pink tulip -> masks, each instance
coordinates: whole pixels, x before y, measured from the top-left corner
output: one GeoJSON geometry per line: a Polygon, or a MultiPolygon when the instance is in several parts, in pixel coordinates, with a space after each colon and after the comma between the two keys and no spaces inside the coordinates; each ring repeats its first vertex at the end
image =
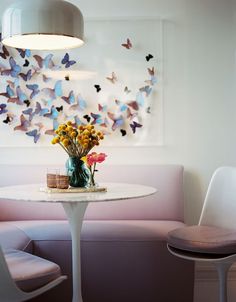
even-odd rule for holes
{"type": "Polygon", "coordinates": [[[105,159],[107,155],[104,153],[99,153],[99,154],[95,152],[93,152],[87,155],[87,163],[90,167],[91,166],[96,163],[102,163],[105,159]]]}

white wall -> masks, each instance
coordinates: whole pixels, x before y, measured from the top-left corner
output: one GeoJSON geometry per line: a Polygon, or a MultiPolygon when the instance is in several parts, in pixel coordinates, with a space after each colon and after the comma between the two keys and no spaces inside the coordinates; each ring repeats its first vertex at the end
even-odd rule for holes
{"type": "MultiPolygon", "coordinates": [[[[233,2],[229,0],[137,0],[121,1],[107,0],[93,1],[85,0],[77,1],[72,2],[79,5],[85,17],[140,16],[160,16],[167,19],[165,30],[165,44],[164,121],[164,132],[165,146],[153,148],[109,148],[105,150],[109,155],[108,164],[128,163],[133,164],[173,163],[184,164],[186,172],[185,182],[186,208],[187,223],[196,223],[198,220],[204,196],[210,176],[216,167],[220,165],[236,165],[235,104],[235,34],[236,24],[234,17],[235,7],[233,2]]],[[[51,163],[61,164],[66,158],[65,154],[56,147],[26,148],[0,148],[0,163],[14,164],[51,163]]],[[[1,11],[5,4],[10,1],[3,0],[0,5],[1,11]]]]}

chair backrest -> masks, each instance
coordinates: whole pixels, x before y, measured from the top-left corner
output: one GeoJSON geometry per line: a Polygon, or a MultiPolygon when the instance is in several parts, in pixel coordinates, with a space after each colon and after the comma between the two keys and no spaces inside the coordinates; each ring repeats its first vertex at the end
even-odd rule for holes
{"type": "Polygon", "coordinates": [[[222,227],[232,229],[236,229],[236,167],[222,167],[217,169],[213,175],[209,185],[202,211],[199,223],[199,225],[205,225],[222,227]]]}

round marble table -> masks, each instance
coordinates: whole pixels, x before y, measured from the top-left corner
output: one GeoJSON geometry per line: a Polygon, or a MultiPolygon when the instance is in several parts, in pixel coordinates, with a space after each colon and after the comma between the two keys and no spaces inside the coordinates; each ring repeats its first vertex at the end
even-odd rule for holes
{"type": "Polygon", "coordinates": [[[80,245],[80,237],[82,224],[85,211],[89,202],[99,202],[121,200],[144,197],[155,193],[156,189],[152,187],[134,184],[114,183],[104,183],[99,186],[108,188],[106,192],[67,193],[46,193],[39,190],[44,186],[39,184],[27,185],[22,185],[3,187],[0,188],[0,199],[18,200],[32,202],[52,202],[61,203],[63,206],[69,222],[72,239],[72,252],[73,274],[73,298],[72,302],[82,302],[81,283],[80,245]]]}

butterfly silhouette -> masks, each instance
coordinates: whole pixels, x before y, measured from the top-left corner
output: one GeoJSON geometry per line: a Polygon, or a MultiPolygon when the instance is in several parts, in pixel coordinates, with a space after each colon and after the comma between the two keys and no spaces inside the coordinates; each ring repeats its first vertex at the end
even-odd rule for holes
{"type": "Polygon", "coordinates": [[[42,91],[44,93],[50,97],[50,99],[54,100],[55,99],[62,96],[62,85],[61,87],[62,82],[63,81],[59,80],[55,83],[54,89],[50,88],[43,88],[42,91]]]}
{"type": "Polygon", "coordinates": [[[127,86],[124,88],[124,92],[128,94],[129,92],[130,94],[131,90],[129,90],[127,86]]]}
{"type": "Polygon", "coordinates": [[[120,131],[123,137],[124,136],[127,134],[126,130],[122,129],[120,129],[120,131]]]}
{"type": "Polygon", "coordinates": [[[68,68],[76,63],[77,62],[73,60],[69,60],[69,55],[67,52],[61,62],[64,66],[65,64],[65,68],[68,68]]]}
{"type": "Polygon", "coordinates": [[[94,85],[95,88],[98,94],[99,91],[101,91],[101,89],[100,85],[96,84],[97,85],[94,85]]]}
{"type": "Polygon", "coordinates": [[[54,54],[49,54],[44,58],[40,57],[42,56],[36,55],[33,56],[34,58],[37,62],[40,69],[44,68],[49,69],[53,69],[57,68],[54,63],[52,59],[53,55],[54,54]]]}
{"type": "Polygon", "coordinates": [[[29,70],[28,71],[25,75],[25,73],[19,73],[19,75],[25,82],[30,80],[32,77],[32,70],[31,69],[29,70]]]}
{"type": "Polygon", "coordinates": [[[131,49],[132,48],[132,44],[129,38],[128,37],[126,43],[120,44],[127,49],[131,49]]]}
{"type": "Polygon", "coordinates": [[[3,114],[7,112],[9,110],[5,109],[7,108],[7,105],[3,103],[1,104],[0,105],[0,114],[3,114]]]}
{"type": "Polygon", "coordinates": [[[4,122],[3,123],[7,124],[11,124],[12,120],[13,122],[14,116],[14,115],[10,113],[8,113],[6,119],[2,121],[4,122]]]}
{"type": "Polygon", "coordinates": [[[121,115],[117,117],[114,113],[108,112],[107,114],[109,118],[113,121],[112,130],[115,131],[116,129],[124,124],[124,120],[122,115],[121,115]]]}
{"type": "Polygon", "coordinates": [[[134,123],[130,124],[130,128],[131,127],[133,133],[136,133],[136,128],[141,128],[142,126],[142,125],[134,121],[132,122],[134,123]]]}
{"type": "Polygon", "coordinates": [[[30,126],[30,122],[25,118],[23,114],[21,114],[20,119],[20,125],[14,127],[14,130],[27,131],[28,131],[28,127],[30,126]]]}
{"type": "Polygon", "coordinates": [[[41,104],[38,102],[36,102],[36,105],[35,114],[38,114],[40,116],[45,116],[45,113],[46,115],[49,111],[49,109],[47,108],[42,108],[41,104]]]}
{"type": "Polygon", "coordinates": [[[28,59],[31,55],[31,51],[28,49],[24,49],[16,48],[16,49],[19,53],[22,58],[28,57],[28,59]]]}
{"type": "Polygon", "coordinates": [[[15,93],[14,92],[12,88],[11,89],[10,85],[11,84],[7,85],[6,90],[6,92],[2,93],[0,93],[0,95],[4,96],[5,97],[9,98],[13,97],[15,93]]]}
{"type": "Polygon", "coordinates": [[[72,110],[76,110],[83,111],[87,106],[86,101],[79,95],[77,98],[77,103],[69,107],[71,108],[68,109],[72,110]]]}
{"type": "Polygon", "coordinates": [[[25,64],[24,62],[23,67],[28,67],[30,63],[26,58],[25,60],[25,64]]]}
{"type": "Polygon", "coordinates": [[[56,107],[56,109],[58,112],[63,111],[63,106],[59,106],[61,107],[56,107]]]}
{"type": "Polygon", "coordinates": [[[56,106],[52,106],[50,112],[45,114],[44,113],[44,117],[46,117],[52,119],[56,119],[57,118],[59,114],[56,108],[54,107],[56,106]]]}
{"type": "Polygon", "coordinates": [[[30,102],[29,100],[25,100],[24,103],[25,103],[27,107],[29,107],[31,103],[30,102]]]}
{"type": "Polygon", "coordinates": [[[115,73],[113,72],[112,71],[112,76],[111,77],[107,77],[105,78],[111,82],[111,83],[115,84],[117,81],[117,77],[115,73]]]}
{"type": "Polygon", "coordinates": [[[83,118],[87,120],[88,124],[90,122],[91,118],[90,116],[86,114],[86,115],[83,116],[83,118]]]}
{"type": "Polygon", "coordinates": [[[29,121],[30,123],[33,119],[33,118],[35,115],[36,114],[34,110],[33,112],[33,108],[29,108],[27,109],[22,111],[22,113],[29,116],[29,121]]]}
{"type": "Polygon", "coordinates": [[[37,143],[38,139],[39,141],[40,136],[40,132],[36,129],[34,129],[34,130],[26,132],[26,136],[27,135],[34,138],[34,143],[37,143]]]}
{"type": "Polygon", "coordinates": [[[153,58],[154,58],[152,54],[148,54],[145,58],[146,58],[146,61],[148,61],[153,58]]]}
{"type": "Polygon", "coordinates": [[[0,56],[4,59],[5,59],[10,55],[8,50],[7,49],[3,44],[2,46],[2,51],[0,52],[0,56]]]}
{"type": "Polygon", "coordinates": [[[1,74],[6,76],[10,76],[9,75],[15,78],[17,77],[21,70],[21,67],[15,63],[17,62],[12,58],[14,57],[10,57],[9,61],[10,67],[10,69],[6,69],[1,71],[1,74]]]}
{"type": "Polygon", "coordinates": [[[60,97],[68,104],[71,104],[75,102],[75,98],[73,90],[71,91],[70,92],[68,97],[64,96],[60,97]]]}
{"type": "Polygon", "coordinates": [[[147,97],[149,96],[152,90],[153,89],[149,86],[145,86],[139,89],[141,92],[145,92],[147,97]]]}
{"type": "Polygon", "coordinates": [[[55,135],[55,129],[56,131],[59,126],[59,124],[56,118],[55,120],[54,118],[53,123],[53,129],[49,129],[45,131],[45,134],[48,135],[55,135]]]}
{"type": "Polygon", "coordinates": [[[3,120],[3,123],[7,124],[11,122],[11,119],[7,116],[5,120],[3,120]]]}
{"type": "Polygon", "coordinates": [[[30,90],[32,91],[30,95],[30,98],[33,99],[39,92],[40,94],[39,85],[37,84],[26,84],[26,87],[30,90]]]}
{"type": "Polygon", "coordinates": [[[28,99],[26,95],[23,92],[20,87],[19,85],[16,89],[16,95],[18,96],[14,97],[10,97],[7,102],[12,103],[16,103],[18,105],[23,105],[25,100],[27,100],[28,99]]]}

